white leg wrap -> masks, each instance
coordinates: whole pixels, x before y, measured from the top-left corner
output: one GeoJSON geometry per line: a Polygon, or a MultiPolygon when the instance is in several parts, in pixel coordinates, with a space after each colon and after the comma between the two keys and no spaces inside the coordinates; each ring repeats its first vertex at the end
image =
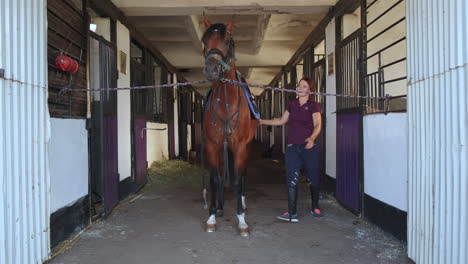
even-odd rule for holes
{"type": "Polygon", "coordinates": [[[241,229],[245,229],[249,227],[248,226],[245,220],[245,214],[243,213],[239,215],[237,215],[239,223],[239,226],[237,226],[241,229]]]}
{"type": "Polygon", "coordinates": [[[210,216],[207,221],[207,224],[216,224],[216,219],[214,214],[210,215],[210,216]]]}

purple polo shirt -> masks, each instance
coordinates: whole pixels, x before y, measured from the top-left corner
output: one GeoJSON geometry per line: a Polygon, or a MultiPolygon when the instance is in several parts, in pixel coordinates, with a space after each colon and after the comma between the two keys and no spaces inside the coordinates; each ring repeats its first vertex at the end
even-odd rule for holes
{"type": "Polygon", "coordinates": [[[306,144],[305,139],[312,135],[314,127],[312,114],[317,112],[321,112],[320,106],[312,100],[310,100],[301,106],[297,98],[289,103],[287,110],[289,113],[287,142],[287,144],[306,144]]]}

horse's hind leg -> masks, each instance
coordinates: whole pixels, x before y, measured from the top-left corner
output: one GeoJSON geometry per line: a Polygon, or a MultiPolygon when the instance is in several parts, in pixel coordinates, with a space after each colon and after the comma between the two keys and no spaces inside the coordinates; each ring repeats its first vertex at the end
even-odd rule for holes
{"type": "Polygon", "coordinates": [[[218,178],[218,199],[216,209],[216,216],[218,217],[222,217],[224,214],[224,201],[225,197],[224,186],[224,177],[222,174],[222,172],[218,172],[217,176],[218,178]]]}
{"type": "Polygon", "coordinates": [[[210,171],[210,182],[211,198],[210,203],[209,214],[211,215],[216,213],[216,207],[217,197],[219,182],[217,170],[216,168],[212,168],[210,171]]]}
{"type": "Polygon", "coordinates": [[[241,197],[242,207],[244,210],[244,212],[247,208],[246,201],[246,169],[244,169],[240,176],[241,178],[240,177],[241,184],[240,182],[241,188],[241,197]]]}

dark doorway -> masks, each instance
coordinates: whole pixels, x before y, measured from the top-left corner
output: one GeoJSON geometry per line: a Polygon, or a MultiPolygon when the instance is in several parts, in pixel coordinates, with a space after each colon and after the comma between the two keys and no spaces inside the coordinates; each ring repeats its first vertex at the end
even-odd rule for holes
{"type": "MultiPolygon", "coordinates": [[[[104,215],[108,215],[113,208],[119,201],[118,192],[119,181],[118,168],[118,161],[117,98],[117,94],[115,91],[103,90],[90,92],[91,106],[90,139],[90,155],[91,175],[90,184],[92,195],[92,216],[97,217],[104,215]]],[[[90,84],[91,88],[103,88],[116,87],[117,83],[116,72],[116,51],[115,46],[100,36],[91,33],[90,44],[90,84]]]]}
{"type": "MultiPolygon", "coordinates": [[[[146,184],[147,180],[147,148],[146,125],[146,104],[148,91],[144,89],[131,90],[131,121],[132,127],[131,131],[132,145],[132,173],[134,178],[135,190],[138,190],[146,184]]],[[[131,48],[131,87],[146,85],[146,68],[144,62],[144,54],[143,49],[139,48],[136,44],[132,43],[131,48]]]]}

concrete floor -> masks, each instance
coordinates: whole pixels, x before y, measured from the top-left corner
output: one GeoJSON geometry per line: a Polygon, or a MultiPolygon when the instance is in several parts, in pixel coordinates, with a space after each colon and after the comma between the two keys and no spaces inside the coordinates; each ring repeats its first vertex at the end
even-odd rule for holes
{"type": "Polygon", "coordinates": [[[412,263],[406,256],[406,249],[404,245],[384,233],[374,226],[356,217],[341,207],[332,196],[325,197],[321,202],[321,207],[326,217],[318,219],[313,217],[308,213],[310,209],[310,196],[306,191],[306,184],[301,184],[298,207],[300,219],[300,223],[288,223],[275,220],[275,216],[285,211],[287,206],[286,191],[283,178],[284,174],[281,163],[256,157],[253,161],[248,172],[247,206],[247,219],[251,232],[250,237],[246,238],[238,236],[234,197],[231,193],[227,193],[224,218],[218,218],[218,230],[214,233],[206,233],[203,227],[209,213],[204,209],[200,186],[186,185],[160,186],[148,186],[137,199],[116,209],[110,217],[95,224],[85,232],[67,249],[49,262],[56,264],[93,263],[265,263],[361,263],[412,263]]]}

